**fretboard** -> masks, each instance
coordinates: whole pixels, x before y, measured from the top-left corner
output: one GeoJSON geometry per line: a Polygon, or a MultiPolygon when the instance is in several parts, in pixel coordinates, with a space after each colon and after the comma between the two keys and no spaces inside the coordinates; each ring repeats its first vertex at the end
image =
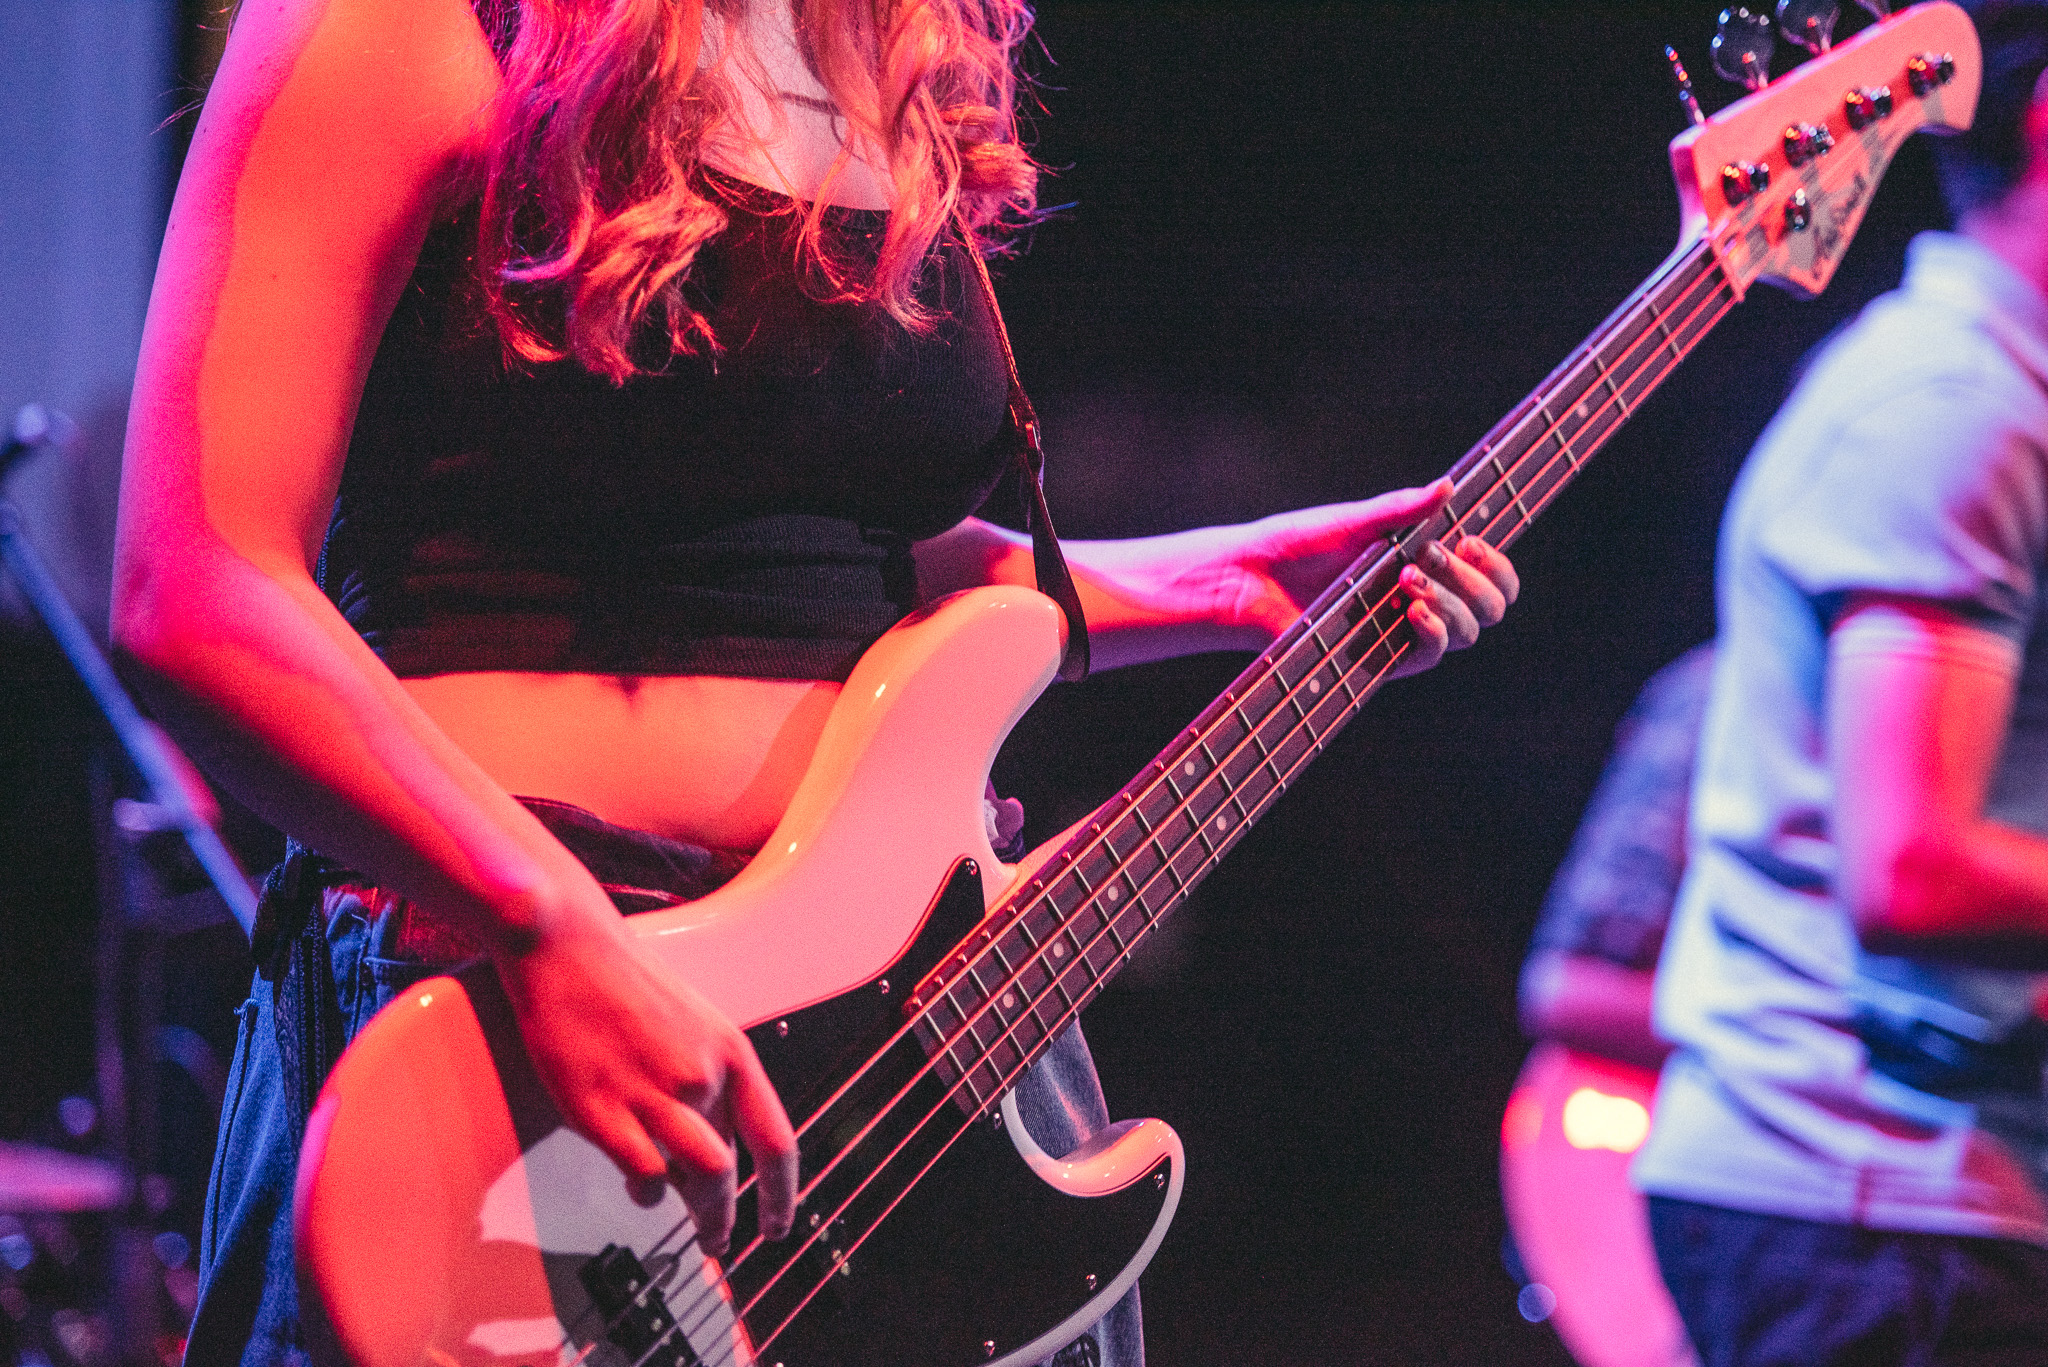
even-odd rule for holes
{"type": "Polygon", "coordinates": [[[1706,243],[1669,260],[1528,397],[1452,467],[1449,504],[1426,522],[1368,550],[1176,740],[990,916],[979,933],[922,982],[907,1004],[917,1031],[961,1105],[977,1113],[995,1102],[1359,710],[1413,644],[1398,574],[1432,539],[1450,546],[1472,534],[1501,549],[1511,544],[1737,300],[1706,243]]]}

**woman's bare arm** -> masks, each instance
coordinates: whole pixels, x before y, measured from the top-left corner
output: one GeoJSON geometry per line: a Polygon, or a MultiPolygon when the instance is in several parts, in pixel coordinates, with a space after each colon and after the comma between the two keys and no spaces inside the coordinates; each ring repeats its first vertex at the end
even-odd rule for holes
{"type": "MultiPolygon", "coordinates": [[[[1073,541],[1062,543],[1079,591],[1097,665],[1113,667],[1211,650],[1261,648],[1278,634],[1372,543],[1435,512],[1450,492],[1447,481],[1422,488],[1397,491],[1359,502],[1308,508],[1247,523],[1123,541],[1073,541]]],[[[1497,623],[1518,594],[1518,578],[1506,557],[1475,538],[1467,538],[1424,571],[1412,567],[1402,575],[1418,643],[1394,673],[1404,676],[1431,667],[1445,652],[1471,645],[1481,628],[1497,623]]],[[[916,547],[920,592],[928,599],[979,583],[1035,583],[1030,539],[974,518],[916,547]]]]}
{"type": "Polygon", "coordinates": [[[124,467],[114,610],[116,642],[148,681],[159,709],[206,766],[264,815],[340,861],[473,929],[491,946],[536,1062],[568,1119],[636,1176],[662,1175],[668,1150],[712,1248],[730,1219],[732,1154],[719,1132],[737,1125],[766,1173],[763,1225],[779,1224],[793,1193],[794,1149],[786,1119],[741,1036],[692,994],[645,971],[598,884],[536,821],[439,733],[321,593],[311,577],[370,360],[430,225],[460,194],[497,69],[466,0],[249,0],[240,11],[176,197],[146,326],[124,467]]]}

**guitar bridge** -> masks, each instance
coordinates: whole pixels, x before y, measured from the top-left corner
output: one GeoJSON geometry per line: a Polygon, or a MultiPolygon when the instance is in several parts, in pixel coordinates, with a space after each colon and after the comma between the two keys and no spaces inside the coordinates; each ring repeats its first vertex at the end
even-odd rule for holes
{"type": "Polygon", "coordinates": [[[610,1244],[578,1269],[578,1278],[605,1323],[604,1338],[627,1355],[627,1361],[647,1367],[703,1367],[702,1361],[679,1328],[661,1293],[652,1287],[652,1279],[632,1249],[610,1244]]]}

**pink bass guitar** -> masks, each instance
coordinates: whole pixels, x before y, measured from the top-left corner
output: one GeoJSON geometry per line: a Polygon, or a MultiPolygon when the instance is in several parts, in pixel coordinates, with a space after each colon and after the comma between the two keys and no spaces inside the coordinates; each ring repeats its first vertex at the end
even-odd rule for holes
{"type": "Polygon", "coordinates": [[[1183,1188],[1183,1148],[1161,1121],[1123,1122],[1059,1159],[1039,1150],[1020,1125],[1010,1090],[1020,1075],[1360,707],[1410,645],[1395,584],[1411,545],[1470,532],[1507,546],[1757,279],[1816,293],[1833,272],[1888,160],[1913,130],[1967,126],[1978,94],[1977,38],[1961,10],[1937,1],[1897,14],[1682,134],[1671,146],[1685,221],[1680,246],[1630,299],[1453,469],[1454,498],[1431,522],[1368,552],[1159,757],[1099,812],[1013,869],[996,861],[983,830],[982,788],[998,744],[1055,673],[1064,622],[1050,600],[1020,588],[973,589],[920,612],[874,645],[843,688],[809,771],[774,837],[737,879],[705,900],[632,918],[650,953],[747,1029],[799,1128],[804,1186],[797,1233],[773,1245],[752,1236],[750,1185],[729,1255],[706,1258],[677,1197],[636,1204],[618,1170],[560,1120],[536,1084],[496,979],[478,966],[421,983],[370,1022],[328,1081],[308,1130],[295,1204],[308,1321],[333,1355],[364,1367],[465,1364],[631,1367],[1022,1367],[1063,1349],[1127,1290],[1160,1245],[1183,1188]],[[1012,1237],[1018,1228],[1064,1230],[1057,1242],[1012,1237]]]}

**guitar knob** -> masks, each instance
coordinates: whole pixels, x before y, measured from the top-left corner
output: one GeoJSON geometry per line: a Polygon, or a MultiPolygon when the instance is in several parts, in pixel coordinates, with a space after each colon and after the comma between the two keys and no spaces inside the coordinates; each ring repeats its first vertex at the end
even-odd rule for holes
{"type": "Polygon", "coordinates": [[[1779,30],[1787,40],[1804,46],[1812,55],[1819,55],[1829,50],[1833,29],[1839,17],[1839,7],[1835,0],[1780,0],[1776,12],[1779,30]]]}
{"type": "Polygon", "coordinates": [[[1785,205],[1785,219],[1787,228],[1794,232],[1804,231],[1811,225],[1811,206],[1804,189],[1796,190],[1785,205]]]}
{"type": "Polygon", "coordinates": [[[1861,88],[1850,91],[1845,98],[1845,108],[1850,127],[1859,131],[1891,115],[1894,107],[1893,98],[1887,86],[1861,88]]]}
{"type": "Polygon", "coordinates": [[[1908,82],[1915,95],[1923,97],[1954,79],[1955,65],[1952,56],[1946,53],[1923,53],[1911,57],[1907,64],[1908,82]]]}
{"type": "Polygon", "coordinates": [[[1790,164],[1797,167],[1832,150],[1834,143],[1832,135],[1824,125],[1795,124],[1787,127],[1783,135],[1784,150],[1790,164]]]}
{"type": "Polygon", "coordinates": [[[1752,92],[1760,91],[1769,81],[1769,67],[1776,40],[1773,23],[1769,17],[1753,13],[1745,7],[1737,6],[1722,12],[1717,23],[1717,32],[1710,46],[1715,70],[1725,79],[1743,85],[1752,92]]]}
{"type": "Polygon", "coordinates": [[[1735,162],[1724,166],[1721,173],[1724,198],[1731,207],[1738,207],[1754,195],[1768,188],[1770,177],[1768,167],[1757,163],[1735,162]]]}

